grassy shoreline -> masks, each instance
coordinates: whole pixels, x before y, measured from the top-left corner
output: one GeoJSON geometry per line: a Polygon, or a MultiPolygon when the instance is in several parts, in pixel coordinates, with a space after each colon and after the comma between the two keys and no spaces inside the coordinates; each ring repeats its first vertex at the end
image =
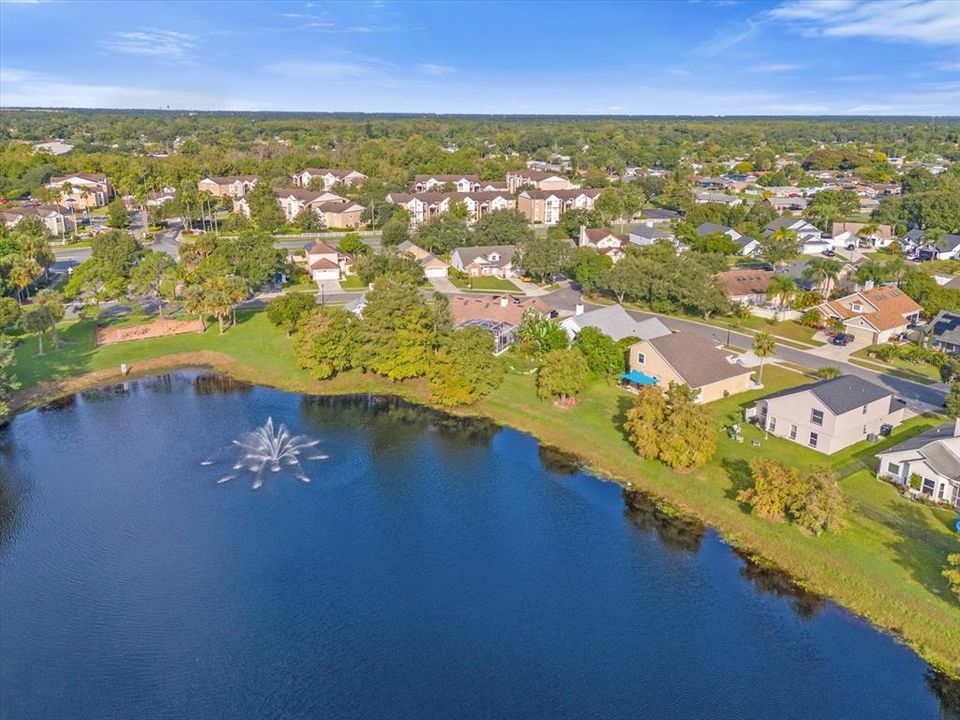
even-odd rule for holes
{"type": "MultiPolygon", "coordinates": [[[[825,458],[779,438],[764,438],[757,428],[744,428],[746,442],[739,444],[721,435],[716,456],[707,467],[681,474],[653,462],[640,460],[620,433],[618,421],[631,399],[612,384],[597,380],[582,395],[576,407],[564,412],[536,398],[533,376],[510,373],[499,390],[473,407],[455,410],[455,415],[482,416],[532,435],[545,444],[580,456],[594,473],[650,495],[675,512],[693,517],[718,531],[729,544],[771,566],[785,570],[802,588],[828,597],[897,636],[934,665],[952,676],[960,676],[960,605],[951,598],[939,571],[947,551],[957,551],[955,538],[949,530],[951,514],[900,500],[893,488],[874,479],[869,463],[878,446],[852,448],[826,460],[842,475],[841,484],[851,509],[846,529],[817,538],[805,536],[791,526],[758,520],[732,500],[749,459],[759,452],[772,453],[788,464],[808,464],[825,458]]],[[[188,367],[208,367],[244,381],[309,394],[377,393],[394,395],[429,406],[426,384],[419,382],[393,383],[372,374],[349,373],[329,381],[316,381],[297,367],[287,337],[267,323],[262,313],[243,313],[240,325],[221,336],[214,327],[201,335],[178,336],[99,347],[92,346],[92,328],[81,323],[64,330],[69,346],[38,359],[33,338],[17,348],[17,366],[25,387],[15,398],[16,409],[21,412],[60,395],[123,380],[118,365],[124,361],[133,368],[127,379],[188,367]]],[[[801,375],[770,366],[765,373],[766,389],[713,403],[718,426],[737,421],[742,406],[759,395],[805,381],[801,375]]],[[[937,421],[933,418],[915,418],[886,442],[894,442],[937,421]]]]}

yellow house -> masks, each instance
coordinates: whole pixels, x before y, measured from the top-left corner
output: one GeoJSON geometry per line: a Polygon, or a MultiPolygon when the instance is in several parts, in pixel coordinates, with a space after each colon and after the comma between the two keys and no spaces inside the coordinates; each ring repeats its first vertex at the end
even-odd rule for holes
{"type": "Polygon", "coordinates": [[[638,342],[631,346],[629,352],[630,369],[654,379],[659,387],[666,389],[671,382],[687,385],[698,391],[697,402],[707,403],[757,387],[751,380],[751,370],[736,364],[731,354],[718,348],[715,342],[699,334],[687,332],[679,332],[638,342]]]}

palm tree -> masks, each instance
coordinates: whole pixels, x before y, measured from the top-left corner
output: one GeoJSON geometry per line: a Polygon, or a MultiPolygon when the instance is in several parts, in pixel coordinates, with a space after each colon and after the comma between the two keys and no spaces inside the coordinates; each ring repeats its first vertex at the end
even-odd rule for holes
{"type": "Polygon", "coordinates": [[[8,279],[13,286],[17,295],[18,300],[22,305],[24,293],[39,275],[41,274],[42,270],[39,264],[31,258],[20,255],[15,255],[12,262],[8,275],[8,279]]]}
{"type": "Polygon", "coordinates": [[[857,281],[861,283],[872,282],[876,284],[884,282],[889,276],[886,265],[882,264],[875,259],[871,259],[864,263],[861,267],[857,269],[856,275],[857,281]]]}
{"type": "Polygon", "coordinates": [[[814,258],[809,261],[807,266],[803,271],[802,276],[806,279],[811,280],[816,280],[818,285],[824,288],[823,294],[825,298],[830,298],[831,283],[838,279],[842,266],[838,260],[825,258],[814,258]]]}
{"type": "Polygon", "coordinates": [[[826,319],[826,325],[828,329],[836,334],[844,333],[845,327],[842,319],[836,316],[832,316],[826,319]]]}
{"type": "Polygon", "coordinates": [[[779,312],[782,312],[787,301],[796,293],[797,287],[795,280],[790,275],[775,275],[772,279],[770,286],[768,287],[767,294],[778,299],[779,312]]]}
{"type": "Polygon", "coordinates": [[[769,332],[761,331],[754,336],[753,349],[754,354],[760,359],[760,366],[758,374],[758,383],[762,384],[762,377],[765,358],[772,356],[775,350],[775,342],[774,338],[769,332]]]}
{"type": "Polygon", "coordinates": [[[903,257],[898,256],[894,256],[887,261],[884,267],[886,274],[894,279],[898,288],[907,270],[906,262],[903,257]]]}

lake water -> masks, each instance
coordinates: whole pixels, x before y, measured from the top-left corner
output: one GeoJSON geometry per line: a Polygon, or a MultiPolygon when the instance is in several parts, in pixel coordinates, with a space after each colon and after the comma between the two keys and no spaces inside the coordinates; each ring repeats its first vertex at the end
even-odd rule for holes
{"type": "Polygon", "coordinates": [[[709,530],[665,520],[651,505],[587,474],[523,434],[481,422],[460,421],[389,400],[312,398],[241,385],[206,373],[178,373],[88,392],[16,418],[0,435],[0,714],[11,719],[90,718],[821,718],[914,720],[956,716],[946,696],[957,693],[912,652],[831,603],[795,592],[785,581],[748,565],[709,530]],[[321,440],[315,451],[330,458],[303,463],[312,483],[267,471],[263,488],[253,491],[248,474],[218,485],[230,464],[200,465],[268,417],[321,440]]]}

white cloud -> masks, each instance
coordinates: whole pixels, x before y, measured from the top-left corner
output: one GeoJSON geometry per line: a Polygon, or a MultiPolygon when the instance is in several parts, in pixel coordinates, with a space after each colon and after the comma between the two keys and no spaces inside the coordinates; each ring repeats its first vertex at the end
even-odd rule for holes
{"type": "Polygon", "coordinates": [[[915,42],[932,45],[956,45],[960,39],[960,3],[955,0],[799,0],[778,6],[769,12],[772,18],[797,23],[804,32],[827,37],[868,37],[874,39],[901,42],[915,42]]]}
{"type": "Polygon", "coordinates": [[[781,63],[770,63],[768,64],[762,64],[749,68],[750,72],[759,73],[777,73],[790,72],[804,69],[805,66],[801,65],[781,63]]]}
{"type": "Polygon", "coordinates": [[[421,73],[432,76],[445,76],[456,72],[456,68],[448,65],[429,63],[421,63],[416,66],[416,69],[421,73]]]}
{"type": "Polygon", "coordinates": [[[184,90],[141,86],[90,84],[15,68],[4,68],[0,73],[0,107],[70,107],[93,108],[169,108],[195,110],[250,110],[265,109],[257,102],[232,98],[216,90],[209,92],[195,92],[184,90]]]}
{"type": "Polygon", "coordinates": [[[109,39],[102,41],[101,45],[111,52],[151,57],[170,62],[180,63],[193,61],[195,52],[198,47],[197,38],[189,34],[172,31],[150,29],[142,31],[122,31],[112,33],[109,39]]]}
{"type": "Polygon", "coordinates": [[[755,17],[747,18],[742,26],[735,28],[726,27],[717,31],[713,37],[696,48],[699,53],[707,55],[717,55],[755,36],[761,28],[764,22],[761,18],[755,17]]]}
{"type": "Polygon", "coordinates": [[[386,81],[391,79],[392,66],[372,58],[360,56],[349,56],[337,60],[323,61],[283,61],[271,64],[265,68],[268,72],[297,80],[320,79],[330,81],[345,80],[386,81]]]}

